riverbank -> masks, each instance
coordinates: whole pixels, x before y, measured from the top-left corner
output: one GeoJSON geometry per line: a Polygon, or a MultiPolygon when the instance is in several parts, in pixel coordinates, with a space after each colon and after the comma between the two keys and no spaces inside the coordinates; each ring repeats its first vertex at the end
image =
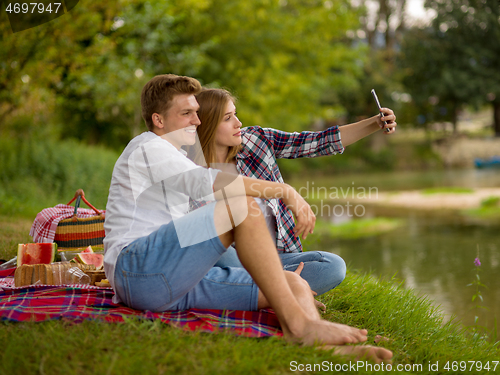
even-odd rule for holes
{"type": "Polygon", "coordinates": [[[453,191],[453,188],[443,188],[442,190],[436,189],[430,189],[403,191],[381,192],[374,194],[367,194],[363,197],[354,196],[349,199],[351,203],[364,204],[369,204],[412,209],[431,210],[440,210],[444,209],[453,210],[460,210],[481,208],[488,199],[496,197],[500,198],[500,188],[475,188],[453,191]]]}
{"type": "MultiPolygon", "coordinates": [[[[42,323],[12,323],[0,322],[0,339],[8,344],[0,354],[2,373],[13,375],[42,373],[68,375],[89,373],[118,374],[250,374],[284,374],[292,372],[307,373],[327,372],[369,374],[380,371],[381,366],[361,360],[343,358],[324,351],[287,343],[280,338],[254,339],[236,336],[226,332],[214,333],[187,332],[156,321],[142,321],[130,319],[121,324],[87,321],[78,324],[68,321],[53,321],[42,323]]],[[[390,370],[406,373],[438,374],[463,372],[453,370],[472,361],[483,367],[497,368],[500,353],[497,347],[479,335],[472,335],[455,322],[444,323],[440,313],[427,299],[416,297],[411,290],[406,290],[389,279],[383,280],[354,272],[349,272],[340,287],[318,298],[328,307],[324,319],[369,329],[369,343],[373,345],[375,336],[380,334],[388,339],[378,345],[391,349],[394,355],[390,370]]]]}
{"type": "MultiPolygon", "coordinates": [[[[68,321],[54,321],[43,323],[16,323],[0,322],[0,340],[8,344],[0,354],[1,374],[30,374],[39,373],[72,375],[87,373],[128,374],[142,373],[211,374],[284,374],[294,371],[294,365],[310,365],[315,370],[326,364],[333,369],[358,363],[326,352],[287,343],[280,339],[251,339],[226,333],[210,334],[183,331],[156,321],[139,321],[131,319],[122,324],[113,324],[96,321],[88,321],[78,324],[68,321]]],[[[420,373],[424,374],[453,373],[452,366],[460,366],[460,362],[475,361],[493,368],[500,355],[497,347],[480,335],[476,335],[458,322],[445,322],[442,313],[426,298],[420,297],[389,277],[377,278],[369,274],[348,269],[347,277],[340,286],[318,298],[328,307],[323,317],[328,320],[369,329],[369,344],[376,335],[382,335],[390,340],[378,344],[394,351],[393,370],[401,369],[401,373],[420,373]],[[438,362],[440,371],[435,371],[438,362]]],[[[0,249],[6,258],[14,256],[17,242],[26,241],[30,220],[8,216],[0,216],[0,249]]],[[[360,361],[356,373],[369,374],[367,367],[372,363],[360,361]]],[[[302,367],[306,373],[319,372],[302,367]]]]}

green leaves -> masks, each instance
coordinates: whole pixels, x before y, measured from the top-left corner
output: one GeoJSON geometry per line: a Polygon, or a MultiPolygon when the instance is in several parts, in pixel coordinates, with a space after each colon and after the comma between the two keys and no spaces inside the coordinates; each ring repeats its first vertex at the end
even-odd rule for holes
{"type": "Polygon", "coordinates": [[[0,108],[2,114],[20,111],[30,113],[31,107],[26,104],[38,89],[53,99],[46,104],[43,112],[52,116],[51,122],[61,122],[62,136],[82,139],[92,143],[100,142],[120,147],[134,135],[145,129],[140,113],[140,93],[144,84],[155,75],[167,73],[194,76],[205,85],[227,87],[241,99],[238,110],[244,125],[276,126],[289,131],[302,129],[314,119],[321,117],[333,105],[320,102],[326,87],[336,93],[355,84],[359,71],[354,63],[364,52],[347,46],[345,37],[346,29],[355,29],[358,23],[357,14],[346,0],[332,2],[291,0],[284,2],[264,0],[248,1],[238,0],[229,2],[224,0],[148,2],[144,0],[121,0],[116,2],[81,4],[68,15],[33,29],[10,36],[10,30],[0,24],[0,32],[5,41],[0,47],[0,96],[5,103],[0,108]],[[32,77],[28,84],[21,81],[22,76],[32,77]]]}
{"type": "MultiPolygon", "coordinates": [[[[402,52],[402,67],[408,72],[402,81],[413,94],[416,104],[421,107],[428,116],[428,120],[452,120],[455,124],[457,111],[465,105],[479,106],[484,104],[500,102],[500,45],[494,42],[500,36],[500,7],[497,0],[426,0],[426,6],[435,10],[437,15],[428,29],[413,29],[404,38],[402,52]],[[440,115],[441,108],[448,109],[449,116],[440,115]]],[[[500,133],[500,119],[495,125],[500,133]]]]}

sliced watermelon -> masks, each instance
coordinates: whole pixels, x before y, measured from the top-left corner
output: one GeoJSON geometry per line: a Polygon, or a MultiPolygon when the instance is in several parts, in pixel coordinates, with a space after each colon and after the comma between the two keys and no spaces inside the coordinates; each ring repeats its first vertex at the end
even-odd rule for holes
{"type": "Polygon", "coordinates": [[[94,253],[94,252],[91,246],[89,245],[86,249],[81,252],[82,253],[94,253]]]}
{"type": "Polygon", "coordinates": [[[102,269],[103,265],[103,258],[104,258],[103,254],[91,253],[80,253],[76,255],[75,259],[79,262],[83,264],[93,264],[96,268],[96,270],[102,269]]]}
{"type": "Polygon", "coordinates": [[[41,264],[49,264],[54,262],[55,255],[57,246],[55,243],[30,243],[26,244],[19,244],[18,247],[17,262],[17,266],[19,267],[26,264],[28,265],[41,264]]]}

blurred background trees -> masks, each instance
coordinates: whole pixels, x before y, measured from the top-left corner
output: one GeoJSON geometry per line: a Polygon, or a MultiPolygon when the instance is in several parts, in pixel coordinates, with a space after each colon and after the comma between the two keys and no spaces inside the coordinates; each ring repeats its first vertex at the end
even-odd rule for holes
{"type": "Polygon", "coordinates": [[[144,84],[155,75],[169,72],[197,77],[204,85],[227,87],[240,98],[239,112],[245,125],[278,126],[286,130],[297,129],[317,118],[325,117],[326,108],[319,100],[328,87],[344,88],[355,85],[362,72],[354,62],[362,57],[362,48],[353,48],[345,36],[346,30],[357,28],[358,12],[346,1],[327,2],[319,1],[221,1],[148,2],[141,0],[122,0],[107,4],[81,3],[64,17],[20,33],[12,34],[5,13],[2,14],[2,33],[0,84],[2,99],[1,114],[5,116],[28,115],[37,123],[50,123],[61,137],[72,137],[92,143],[104,143],[116,148],[144,129],[140,111],[140,92],[144,84]],[[34,111],[33,103],[40,107],[34,111]]]}
{"type": "Polygon", "coordinates": [[[426,24],[415,25],[409,22],[408,5],[411,0],[257,0],[253,1],[195,0],[152,2],[141,0],[118,0],[106,3],[80,3],[69,13],[43,25],[13,34],[4,7],[0,13],[0,130],[1,135],[23,136],[36,130],[55,138],[73,138],[89,143],[121,148],[134,135],[145,129],[140,113],[140,92],[144,84],[155,75],[169,72],[197,77],[204,85],[228,88],[239,97],[238,114],[245,125],[275,126],[288,131],[322,127],[332,123],[345,123],[377,113],[369,91],[375,87],[383,105],[398,110],[398,122],[407,126],[427,126],[434,121],[449,121],[456,125],[458,112],[467,107],[493,106],[495,133],[500,136],[500,7],[498,0],[427,0],[425,6],[434,11],[436,18],[426,24]]]}
{"type": "Polygon", "coordinates": [[[421,29],[415,28],[409,31],[403,40],[400,61],[404,73],[402,81],[411,93],[415,103],[427,117],[426,122],[448,119],[452,122],[455,132],[458,112],[468,105],[477,108],[483,105],[492,105],[494,109],[493,125],[496,136],[500,136],[500,43],[500,3],[496,0],[427,0],[425,5],[435,11],[436,15],[429,27],[421,29]]]}

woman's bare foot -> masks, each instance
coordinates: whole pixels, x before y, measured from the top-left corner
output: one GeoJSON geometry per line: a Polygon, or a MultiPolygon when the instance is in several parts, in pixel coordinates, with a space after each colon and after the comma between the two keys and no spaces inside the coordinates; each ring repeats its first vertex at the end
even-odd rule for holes
{"type": "Polygon", "coordinates": [[[374,342],[378,344],[378,343],[383,342],[390,342],[391,340],[391,339],[380,335],[376,335],[374,339],[374,342]]]}
{"type": "MultiPolygon", "coordinates": [[[[315,299],[314,298],[314,303],[316,307],[321,313],[325,313],[326,311],[326,306],[321,302],[315,299]]],[[[304,263],[302,262],[300,262],[296,270],[294,271],[292,271],[300,276],[302,271],[304,267],[304,263]]],[[[311,291],[314,297],[318,295],[317,294],[315,291],[311,291]]]]}
{"type": "Polygon", "coordinates": [[[325,305],[321,302],[315,299],[314,298],[314,303],[316,308],[318,309],[320,313],[325,313],[326,311],[326,305],[325,305]]]}
{"type": "Polygon", "coordinates": [[[330,345],[319,346],[318,349],[323,350],[331,350],[335,354],[350,357],[356,360],[369,360],[374,362],[378,364],[383,362],[386,363],[390,363],[392,358],[393,354],[390,350],[384,348],[367,345],[346,346],[330,345]]]}
{"type": "Polygon", "coordinates": [[[352,344],[364,342],[367,340],[367,330],[355,328],[344,324],[335,323],[320,319],[316,320],[309,320],[304,323],[300,329],[291,330],[287,329],[282,325],[284,336],[288,341],[297,342],[310,346],[319,345],[335,345],[352,344]]]}

